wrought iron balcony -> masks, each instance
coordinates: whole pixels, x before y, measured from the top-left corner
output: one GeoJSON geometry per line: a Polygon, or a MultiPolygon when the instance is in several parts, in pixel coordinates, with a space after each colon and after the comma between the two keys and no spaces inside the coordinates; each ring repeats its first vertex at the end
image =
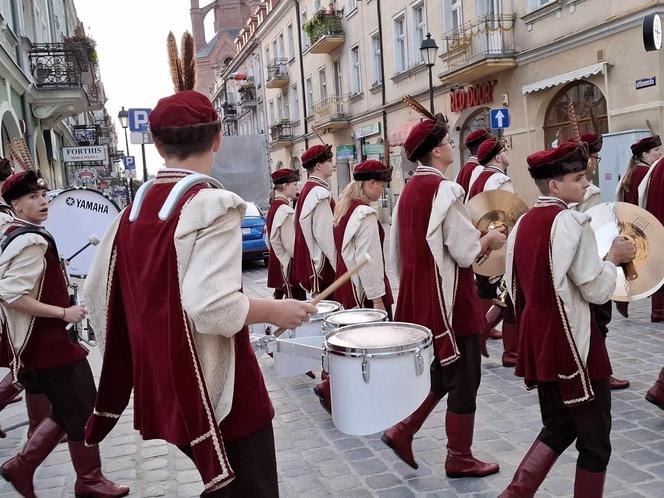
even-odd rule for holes
{"type": "Polygon", "coordinates": [[[80,51],[73,49],[65,48],[65,45],[61,43],[50,43],[46,44],[35,44],[29,53],[30,65],[31,72],[36,81],[38,87],[53,87],[57,88],[76,87],[82,87],[82,73],[87,68],[80,51]]]}
{"type": "Polygon", "coordinates": [[[319,11],[312,19],[303,25],[303,29],[308,36],[311,46],[309,51],[312,53],[318,53],[329,54],[345,42],[345,34],[343,26],[343,9],[332,14],[329,14],[323,10],[319,11]]]}
{"type": "Polygon", "coordinates": [[[334,130],[346,128],[350,126],[349,98],[345,95],[341,96],[336,96],[328,97],[318,102],[313,104],[314,112],[314,116],[313,123],[316,128],[321,128],[324,130],[334,130]]]}
{"type": "Polygon", "coordinates": [[[243,83],[238,90],[240,96],[239,105],[244,108],[256,107],[257,103],[256,92],[256,86],[252,83],[243,83]]]}
{"type": "Polygon", "coordinates": [[[287,68],[287,60],[283,58],[276,58],[267,66],[268,74],[266,82],[266,88],[282,88],[288,85],[289,79],[287,68]]]}
{"type": "Polygon", "coordinates": [[[496,73],[516,66],[515,56],[516,52],[514,33],[515,15],[502,15],[500,16],[484,16],[473,20],[461,26],[456,30],[446,33],[443,38],[443,52],[440,57],[444,64],[443,72],[439,76],[442,83],[465,83],[477,80],[496,73]]]}
{"type": "Polygon", "coordinates": [[[227,102],[222,105],[222,109],[223,115],[222,121],[232,121],[237,120],[238,108],[236,104],[231,102],[227,102]]]}
{"type": "Polygon", "coordinates": [[[281,148],[290,145],[293,139],[292,124],[289,120],[282,120],[270,127],[271,145],[273,149],[281,148]]]}

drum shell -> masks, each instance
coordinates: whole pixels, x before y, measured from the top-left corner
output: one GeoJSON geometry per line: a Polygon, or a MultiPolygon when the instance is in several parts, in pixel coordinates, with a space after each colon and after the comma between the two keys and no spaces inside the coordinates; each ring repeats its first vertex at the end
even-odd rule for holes
{"type": "Polygon", "coordinates": [[[321,330],[323,335],[325,335],[331,331],[339,328],[342,326],[366,323],[384,322],[388,320],[387,312],[380,310],[375,310],[371,308],[354,308],[347,310],[342,310],[329,314],[324,318],[321,330]],[[352,318],[355,314],[359,315],[368,312],[380,315],[383,318],[371,320],[364,319],[360,320],[353,320],[352,318]],[[342,325],[332,321],[335,315],[340,314],[338,313],[348,314],[347,320],[342,325]]]}
{"type": "Polygon", "coordinates": [[[310,316],[309,321],[304,323],[299,327],[293,330],[289,330],[284,334],[284,338],[294,338],[318,336],[323,336],[324,334],[322,328],[323,321],[326,316],[342,309],[342,305],[335,301],[325,300],[318,304],[322,305],[326,305],[333,309],[330,311],[318,313],[310,316]]]}
{"type": "Polygon", "coordinates": [[[348,435],[363,436],[383,431],[408,416],[419,407],[430,391],[430,365],[433,358],[432,335],[427,329],[415,325],[411,327],[425,329],[428,334],[427,340],[417,346],[399,351],[378,353],[373,356],[370,349],[359,352],[345,352],[331,351],[327,341],[331,334],[354,327],[362,327],[362,324],[348,327],[343,327],[327,335],[325,355],[329,370],[333,421],[338,430],[348,435]],[[363,361],[368,365],[368,380],[363,374],[363,361]]]}

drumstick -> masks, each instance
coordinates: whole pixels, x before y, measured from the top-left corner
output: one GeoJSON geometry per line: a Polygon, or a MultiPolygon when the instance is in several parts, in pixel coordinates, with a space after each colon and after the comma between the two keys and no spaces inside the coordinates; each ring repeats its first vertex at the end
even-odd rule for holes
{"type": "MultiPolygon", "coordinates": [[[[328,297],[336,290],[344,284],[366,264],[372,261],[372,259],[367,252],[361,256],[358,263],[337,279],[329,286],[314,298],[310,303],[315,306],[323,300],[328,297]]],[[[288,329],[284,328],[279,328],[274,333],[274,337],[279,337],[288,329]]]]}

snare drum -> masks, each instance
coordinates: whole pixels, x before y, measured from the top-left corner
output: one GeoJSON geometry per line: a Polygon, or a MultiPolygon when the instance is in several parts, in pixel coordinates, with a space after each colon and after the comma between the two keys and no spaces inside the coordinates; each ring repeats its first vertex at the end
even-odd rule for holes
{"type": "Polygon", "coordinates": [[[339,311],[342,308],[341,304],[335,301],[327,300],[322,300],[316,305],[317,311],[315,314],[309,316],[309,321],[304,323],[299,327],[294,330],[290,330],[283,336],[290,338],[308,337],[315,336],[320,336],[324,335],[322,329],[322,324],[325,317],[332,313],[339,311]]]}
{"type": "Polygon", "coordinates": [[[387,321],[388,316],[386,311],[378,309],[366,308],[353,308],[355,309],[343,310],[331,313],[324,318],[322,326],[322,331],[324,335],[331,331],[344,326],[367,323],[382,322],[387,321]]]}
{"type": "Polygon", "coordinates": [[[375,323],[345,326],[330,332],[325,336],[325,362],[330,375],[333,423],[340,431],[348,435],[363,436],[383,431],[411,414],[423,402],[430,390],[430,364],[433,359],[432,334],[428,328],[415,324],[396,322],[375,323]]]}

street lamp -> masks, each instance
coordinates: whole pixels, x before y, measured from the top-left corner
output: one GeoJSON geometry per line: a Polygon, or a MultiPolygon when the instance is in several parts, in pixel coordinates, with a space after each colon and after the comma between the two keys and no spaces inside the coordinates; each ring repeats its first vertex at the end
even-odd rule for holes
{"type": "Polygon", "coordinates": [[[437,53],[438,47],[434,39],[431,38],[431,34],[427,32],[426,38],[422,41],[420,49],[423,59],[429,70],[429,86],[430,108],[430,112],[434,114],[433,93],[433,86],[432,69],[435,63],[435,58],[437,53]]]}
{"type": "MultiPolygon", "coordinates": [[[[127,131],[128,125],[128,117],[129,113],[125,109],[123,105],[121,110],[118,114],[118,118],[120,122],[121,126],[124,130],[125,141],[126,145],[125,156],[129,156],[129,151],[127,131]]],[[[131,181],[131,177],[128,178],[129,186],[129,192],[130,200],[133,199],[133,187],[131,181]]]]}

